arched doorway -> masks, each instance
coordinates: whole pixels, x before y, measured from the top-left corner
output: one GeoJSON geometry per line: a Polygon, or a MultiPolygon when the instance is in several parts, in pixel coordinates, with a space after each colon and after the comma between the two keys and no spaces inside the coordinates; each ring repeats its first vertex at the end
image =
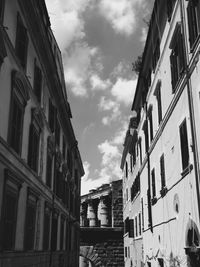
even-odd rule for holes
{"type": "Polygon", "coordinates": [[[190,219],[187,226],[186,235],[186,246],[185,251],[187,255],[187,261],[188,267],[195,267],[200,266],[200,236],[199,231],[196,224],[193,220],[190,219]]]}

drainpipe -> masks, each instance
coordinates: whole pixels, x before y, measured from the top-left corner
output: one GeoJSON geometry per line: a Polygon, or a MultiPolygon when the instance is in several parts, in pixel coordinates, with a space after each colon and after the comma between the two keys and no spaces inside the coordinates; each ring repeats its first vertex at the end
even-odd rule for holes
{"type": "Polygon", "coordinates": [[[182,25],[183,33],[182,35],[184,40],[183,40],[184,60],[187,83],[188,102],[189,108],[190,122],[192,141],[192,148],[194,164],[194,168],[196,184],[197,196],[197,201],[199,216],[200,218],[200,203],[199,184],[199,180],[200,182],[199,175],[199,160],[197,147],[197,142],[196,129],[194,111],[194,105],[193,98],[192,89],[189,71],[189,59],[188,54],[189,56],[189,51],[187,43],[186,32],[186,24],[184,6],[184,1],[180,0],[181,20],[182,25]]]}

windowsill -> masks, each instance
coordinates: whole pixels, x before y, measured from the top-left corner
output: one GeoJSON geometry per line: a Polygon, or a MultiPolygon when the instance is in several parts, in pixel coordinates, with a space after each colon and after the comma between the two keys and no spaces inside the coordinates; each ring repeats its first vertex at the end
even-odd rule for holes
{"type": "Polygon", "coordinates": [[[184,177],[189,173],[192,171],[193,167],[193,166],[194,165],[190,164],[181,172],[181,176],[184,177]]]}
{"type": "Polygon", "coordinates": [[[167,194],[168,190],[166,186],[164,187],[160,190],[160,193],[162,198],[167,194]]]}
{"type": "Polygon", "coordinates": [[[153,197],[151,200],[151,202],[152,206],[156,204],[158,199],[156,198],[158,197],[153,197]]]}

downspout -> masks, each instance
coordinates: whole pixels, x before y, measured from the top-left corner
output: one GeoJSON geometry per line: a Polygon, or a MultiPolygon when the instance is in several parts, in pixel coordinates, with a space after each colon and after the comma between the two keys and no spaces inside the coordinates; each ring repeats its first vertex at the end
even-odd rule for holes
{"type": "Polygon", "coordinates": [[[190,123],[192,140],[192,148],[194,164],[194,168],[196,184],[197,196],[197,201],[199,216],[200,218],[200,203],[199,184],[199,160],[197,147],[197,141],[195,120],[194,111],[194,106],[192,90],[190,77],[189,70],[189,56],[188,58],[189,52],[187,43],[186,32],[186,24],[184,8],[184,4],[183,0],[180,0],[181,19],[183,34],[183,40],[184,61],[186,76],[187,84],[188,102],[190,119],[190,123]]]}

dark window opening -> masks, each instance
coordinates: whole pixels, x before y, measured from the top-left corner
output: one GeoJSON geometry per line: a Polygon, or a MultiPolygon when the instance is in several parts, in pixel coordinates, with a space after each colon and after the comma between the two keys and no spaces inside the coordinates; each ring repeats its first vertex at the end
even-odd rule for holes
{"type": "Polygon", "coordinates": [[[51,214],[50,210],[47,206],[45,207],[44,218],[43,239],[43,249],[45,250],[49,250],[50,233],[50,224],[51,214]]]}
{"type": "Polygon", "coordinates": [[[34,73],[34,81],[33,86],[34,92],[37,98],[38,102],[42,101],[41,100],[42,84],[42,73],[39,67],[37,65],[35,60],[34,73]]]}
{"type": "Polygon", "coordinates": [[[47,152],[47,156],[46,167],[46,183],[49,188],[51,188],[52,178],[52,162],[53,160],[51,155],[47,152]]]}
{"type": "Polygon", "coordinates": [[[161,94],[161,81],[159,80],[157,84],[156,89],[154,94],[155,94],[157,100],[158,116],[158,124],[160,124],[162,120],[162,109],[161,94]]]}
{"type": "Polygon", "coordinates": [[[180,136],[181,151],[182,163],[182,169],[184,170],[188,167],[189,163],[189,156],[188,141],[187,130],[186,119],[185,119],[180,126],[179,130],[180,136]]]}
{"type": "Polygon", "coordinates": [[[51,249],[52,251],[56,251],[57,249],[57,239],[58,223],[58,216],[55,212],[53,215],[52,224],[52,228],[51,243],[51,249]]]}
{"type": "Polygon", "coordinates": [[[24,69],[26,68],[27,55],[28,43],[28,38],[27,31],[23,24],[22,20],[18,12],[17,21],[17,25],[16,40],[16,44],[15,48],[16,50],[16,54],[19,59],[21,64],[24,69]]]}
{"type": "Polygon", "coordinates": [[[152,169],[151,174],[152,189],[152,197],[155,198],[156,196],[156,190],[155,175],[155,169],[152,169]]]}
{"type": "Polygon", "coordinates": [[[25,231],[24,248],[26,250],[32,250],[34,249],[35,235],[36,216],[37,204],[37,198],[33,195],[29,194],[28,197],[26,211],[26,216],[25,231]]]}
{"type": "Polygon", "coordinates": [[[160,158],[160,167],[161,181],[161,189],[162,189],[166,186],[165,171],[165,165],[164,158],[164,154],[162,154],[162,156],[160,158]]]}
{"type": "Polygon", "coordinates": [[[187,10],[188,20],[189,36],[190,48],[192,49],[194,45],[196,40],[200,33],[200,1],[196,0],[190,0],[188,4],[187,10]]]}
{"type": "Polygon", "coordinates": [[[40,135],[40,131],[39,127],[38,127],[32,122],[30,126],[29,135],[29,141],[28,158],[28,164],[32,170],[33,169],[36,173],[38,171],[38,167],[39,153],[39,149],[40,135]]]}
{"type": "Polygon", "coordinates": [[[170,57],[171,73],[172,92],[173,93],[175,92],[176,86],[183,72],[184,68],[184,56],[183,43],[183,39],[181,31],[181,27],[180,23],[177,23],[173,37],[171,42],[170,47],[172,50],[170,57]]]}

